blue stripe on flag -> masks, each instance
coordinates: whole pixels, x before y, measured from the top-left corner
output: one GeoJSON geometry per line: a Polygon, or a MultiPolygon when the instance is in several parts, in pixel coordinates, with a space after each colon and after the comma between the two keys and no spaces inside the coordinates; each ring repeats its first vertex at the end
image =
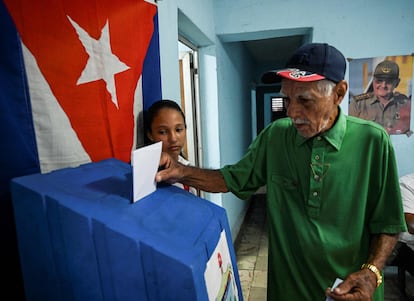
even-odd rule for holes
{"type": "Polygon", "coordinates": [[[31,106],[22,52],[20,39],[13,22],[2,0],[0,6],[0,26],[1,30],[0,41],[0,131],[2,139],[0,154],[0,196],[9,191],[9,180],[14,177],[40,172],[40,168],[33,125],[31,110],[31,106]]]}
{"type": "Polygon", "coordinates": [[[37,172],[40,170],[32,123],[31,110],[21,49],[21,44],[13,22],[3,2],[0,0],[0,26],[1,30],[0,39],[0,134],[3,140],[0,147],[0,235],[4,241],[0,253],[0,257],[3,261],[3,267],[2,271],[4,282],[2,286],[4,295],[12,295],[14,300],[24,300],[25,296],[18,251],[14,216],[10,192],[10,180],[14,177],[37,172]]]}
{"type": "Polygon", "coordinates": [[[161,89],[161,83],[160,60],[159,41],[158,18],[158,11],[154,17],[154,30],[149,47],[148,48],[143,67],[142,78],[143,108],[145,111],[150,107],[152,103],[162,98],[161,89]]]}

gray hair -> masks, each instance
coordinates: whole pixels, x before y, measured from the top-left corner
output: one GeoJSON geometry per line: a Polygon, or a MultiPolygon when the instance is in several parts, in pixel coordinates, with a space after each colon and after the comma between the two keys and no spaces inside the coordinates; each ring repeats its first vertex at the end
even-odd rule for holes
{"type": "Polygon", "coordinates": [[[317,82],[317,87],[320,93],[321,92],[324,96],[328,96],[332,94],[335,87],[336,87],[336,83],[332,81],[324,79],[317,82]]]}

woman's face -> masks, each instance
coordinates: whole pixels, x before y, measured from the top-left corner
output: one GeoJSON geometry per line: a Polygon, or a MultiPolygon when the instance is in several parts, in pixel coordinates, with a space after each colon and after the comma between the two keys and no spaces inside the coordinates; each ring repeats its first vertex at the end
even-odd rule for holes
{"type": "Polygon", "coordinates": [[[162,141],[162,151],[170,154],[174,159],[178,159],[178,157],[186,141],[186,126],[181,112],[171,108],[162,108],[154,118],[152,122],[150,130],[147,134],[148,138],[153,142],[157,142],[162,141]]]}

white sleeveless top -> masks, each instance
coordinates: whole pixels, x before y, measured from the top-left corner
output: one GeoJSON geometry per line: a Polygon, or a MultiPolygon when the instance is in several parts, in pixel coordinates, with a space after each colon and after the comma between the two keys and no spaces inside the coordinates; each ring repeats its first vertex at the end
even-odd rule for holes
{"type": "MultiPolygon", "coordinates": [[[[193,187],[185,185],[184,185],[181,183],[174,183],[173,185],[180,188],[184,189],[195,195],[199,195],[197,193],[197,190],[193,187]]],[[[182,157],[183,156],[179,156],[178,158],[178,162],[184,165],[190,165],[190,162],[182,157]]]]}

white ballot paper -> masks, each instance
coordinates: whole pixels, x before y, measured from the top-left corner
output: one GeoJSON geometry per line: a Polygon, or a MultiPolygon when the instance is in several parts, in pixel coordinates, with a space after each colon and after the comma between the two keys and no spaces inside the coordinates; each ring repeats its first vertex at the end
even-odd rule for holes
{"type": "MultiPolygon", "coordinates": [[[[343,280],[339,278],[336,278],[336,279],[331,288],[332,291],[335,287],[337,287],[341,282],[342,284],[343,280]]],[[[327,296],[326,301],[334,301],[329,297],[328,298],[327,296]]]]}
{"type": "Polygon", "coordinates": [[[132,152],[132,158],[131,160],[133,172],[132,174],[133,182],[133,203],[141,199],[156,190],[155,176],[158,170],[159,162],[161,154],[162,146],[162,141],[137,149],[132,152]]]}

